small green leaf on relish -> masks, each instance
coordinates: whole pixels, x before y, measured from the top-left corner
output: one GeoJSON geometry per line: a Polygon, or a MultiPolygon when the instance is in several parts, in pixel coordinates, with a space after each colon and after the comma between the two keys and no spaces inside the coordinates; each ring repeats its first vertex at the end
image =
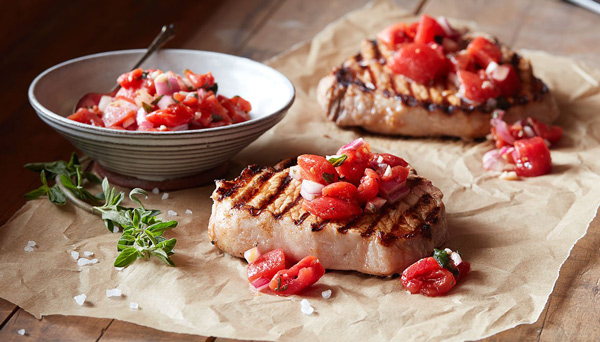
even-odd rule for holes
{"type": "Polygon", "coordinates": [[[327,160],[330,163],[335,167],[341,166],[347,159],[347,155],[346,154],[342,154],[340,155],[328,156],[327,160]]]}
{"type": "Polygon", "coordinates": [[[327,184],[330,184],[334,182],[335,180],[335,175],[330,173],[323,173],[323,180],[325,180],[327,184]]]}
{"type": "Polygon", "coordinates": [[[448,268],[449,264],[449,257],[448,253],[444,250],[436,249],[434,249],[434,253],[433,256],[434,258],[442,268],[448,268]]]}

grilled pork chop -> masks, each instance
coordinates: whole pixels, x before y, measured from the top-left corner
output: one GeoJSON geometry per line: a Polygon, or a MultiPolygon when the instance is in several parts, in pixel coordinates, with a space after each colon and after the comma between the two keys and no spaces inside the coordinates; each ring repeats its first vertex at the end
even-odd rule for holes
{"type": "MultiPolygon", "coordinates": [[[[320,81],[317,91],[318,101],[325,110],[326,117],[340,126],[359,126],[371,132],[395,135],[422,136],[455,136],[465,138],[476,138],[483,137],[490,133],[490,120],[493,109],[506,109],[506,122],[514,122],[529,116],[550,124],[558,115],[558,108],[546,85],[539,79],[534,76],[530,62],[503,46],[502,63],[510,63],[518,73],[521,83],[520,93],[506,99],[506,103],[496,103],[492,101],[476,106],[469,104],[458,96],[458,90],[454,82],[449,78],[432,86],[427,86],[416,83],[400,75],[392,73],[386,61],[390,59],[393,52],[376,40],[364,40],[360,52],[347,60],[320,81]]],[[[471,37],[462,42],[466,46],[471,37]]]]}
{"type": "Polygon", "coordinates": [[[366,213],[352,219],[333,221],[324,220],[302,209],[303,198],[300,194],[301,182],[289,177],[289,167],[296,163],[295,158],[280,163],[274,167],[261,168],[254,165],[244,169],[239,177],[232,181],[219,180],[212,196],[214,201],[208,231],[212,244],[233,256],[242,257],[245,251],[257,245],[262,252],[282,247],[289,259],[298,260],[308,255],[316,256],[326,269],[343,270],[354,270],[369,274],[387,276],[399,273],[420,258],[431,255],[433,248],[441,245],[447,238],[445,211],[441,191],[424,178],[417,176],[414,171],[408,177],[407,184],[411,189],[409,195],[394,205],[386,204],[379,212],[371,214],[366,213]]]}

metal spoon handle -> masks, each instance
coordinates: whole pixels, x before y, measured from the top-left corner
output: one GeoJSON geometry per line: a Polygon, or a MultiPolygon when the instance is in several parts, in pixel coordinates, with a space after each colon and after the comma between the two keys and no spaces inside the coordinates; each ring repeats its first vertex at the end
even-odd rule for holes
{"type": "MultiPolygon", "coordinates": [[[[151,55],[163,46],[167,42],[175,36],[175,24],[169,24],[162,27],[161,31],[147,48],[145,54],[141,58],[131,69],[132,70],[136,69],[151,55]]],[[[116,90],[119,85],[117,84],[111,91],[116,90]]]]}

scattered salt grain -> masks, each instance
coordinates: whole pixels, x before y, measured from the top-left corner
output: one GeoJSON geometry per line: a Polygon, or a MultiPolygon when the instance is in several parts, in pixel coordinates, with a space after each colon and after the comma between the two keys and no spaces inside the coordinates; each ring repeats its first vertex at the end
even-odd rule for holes
{"type": "Polygon", "coordinates": [[[312,315],[312,314],[314,311],[314,309],[306,299],[302,299],[301,302],[301,312],[306,315],[312,315]]]}
{"type": "Polygon", "coordinates": [[[26,332],[25,329],[19,329],[17,332],[19,335],[24,336],[26,332]]]}
{"type": "Polygon", "coordinates": [[[24,251],[29,252],[33,252],[34,248],[33,250],[33,247],[29,246],[25,246],[27,247],[24,247],[24,251]]]}
{"type": "Polygon", "coordinates": [[[165,200],[169,198],[169,193],[165,193],[167,192],[163,193],[162,197],[160,198],[163,200],[165,200]]]}
{"type": "Polygon", "coordinates": [[[35,241],[31,241],[31,240],[27,242],[27,246],[33,247],[36,246],[36,242],[35,241]]]}
{"type": "Polygon", "coordinates": [[[156,187],[152,189],[152,193],[155,194],[159,194],[160,192],[160,190],[156,187]]]}
{"type": "Polygon", "coordinates": [[[113,297],[118,297],[122,296],[122,292],[120,289],[116,288],[114,289],[107,289],[106,291],[106,295],[108,298],[113,297]]]}
{"type": "Polygon", "coordinates": [[[83,305],[87,297],[85,294],[81,294],[76,296],[75,295],[74,299],[78,305],[83,305]]]}
{"type": "Polygon", "coordinates": [[[327,299],[329,299],[331,297],[332,291],[330,290],[326,290],[326,291],[321,292],[322,298],[327,299]]]}
{"type": "Polygon", "coordinates": [[[71,251],[71,253],[70,253],[72,258],[76,261],[79,259],[79,252],[75,251],[71,251]]]}
{"type": "Polygon", "coordinates": [[[167,210],[169,211],[167,212],[169,216],[176,216],[178,215],[175,211],[171,210],[167,210]]]}
{"type": "Polygon", "coordinates": [[[129,305],[130,309],[133,310],[138,310],[139,306],[138,303],[134,302],[130,302],[129,305]]]}
{"type": "Polygon", "coordinates": [[[192,210],[188,209],[186,209],[185,213],[188,214],[193,214],[192,210]]]}
{"type": "Polygon", "coordinates": [[[84,266],[98,263],[98,259],[93,259],[80,258],[77,262],[78,266],[84,266]]]}
{"type": "Polygon", "coordinates": [[[89,257],[94,255],[94,252],[87,251],[83,251],[85,252],[83,253],[85,257],[89,257]]]}

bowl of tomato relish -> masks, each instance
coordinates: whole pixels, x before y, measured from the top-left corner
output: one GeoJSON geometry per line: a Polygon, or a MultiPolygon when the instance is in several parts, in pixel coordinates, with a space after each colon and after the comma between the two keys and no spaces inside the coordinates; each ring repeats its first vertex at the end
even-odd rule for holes
{"type": "Polygon", "coordinates": [[[69,60],[48,69],[35,78],[29,89],[29,100],[39,117],[83,152],[89,156],[107,172],[147,181],[162,181],[190,177],[219,167],[280,121],[294,101],[295,91],[293,84],[281,73],[263,64],[245,58],[214,52],[190,50],[166,49],[156,53],[145,61],[139,70],[131,73],[130,69],[146,50],[123,50],[96,54],[69,60]],[[90,93],[105,94],[95,102],[74,110],[90,93]],[[118,82],[120,87],[114,93],[109,92],[118,82]],[[236,117],[233,112],[241,114],[236,117]]]}

